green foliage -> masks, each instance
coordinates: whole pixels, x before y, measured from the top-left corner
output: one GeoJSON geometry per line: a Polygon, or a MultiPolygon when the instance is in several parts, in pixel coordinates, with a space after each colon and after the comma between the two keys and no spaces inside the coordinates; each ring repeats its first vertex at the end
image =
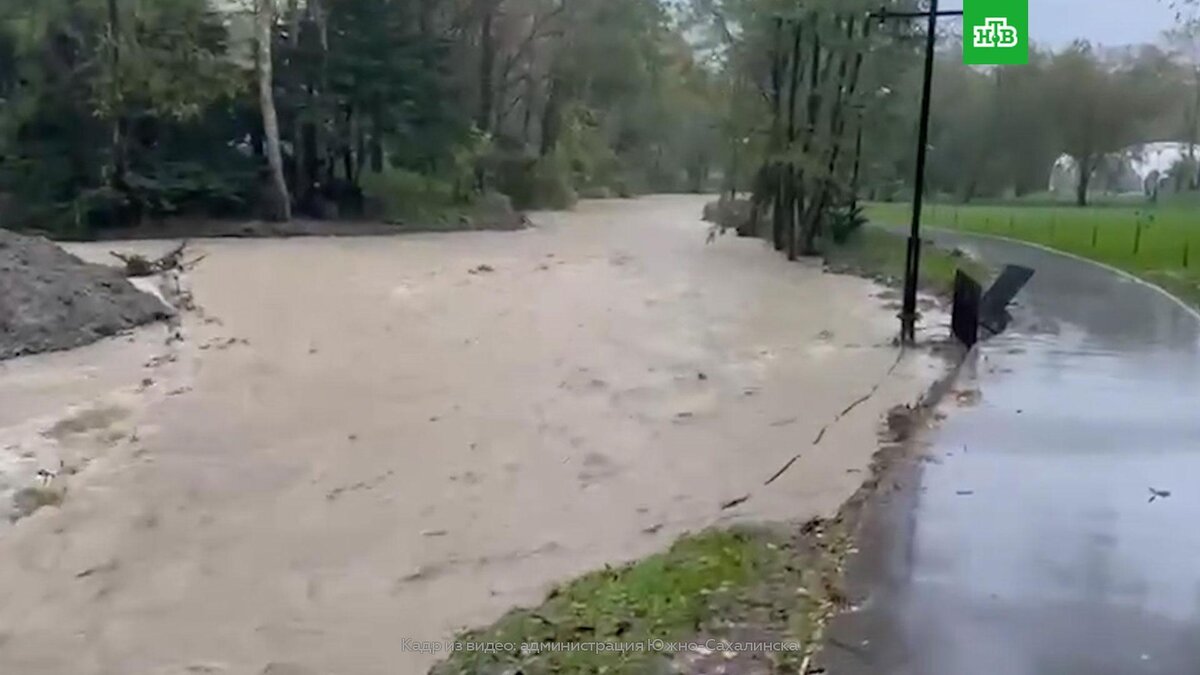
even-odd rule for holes
{"type": "Polygon", "coordinates": [[[244,86],[242,74],[226,59],[225,26],[203,0],[133,0],[116,3],[118,32],[112,32],[105,2],[53,3],[29,7],[0,24],[0,44],[9,44],[16,66],[3,86],[9,103],[0,114],[0,191],[17,196],[8,215],[13,225],[83,235],[93,227],[168,214],[199,204],[216,211],[234,210],[243,202],[255,176],[254,169],[230,148],[226,139],[208,133],[220,115],[212,115],[244,86]],[[121,173],[116,173],[119,152],[121,173]]]}
{"type": "Polygon", "coordinates": [[[512,653],[459,652],[432,670],[433,675],[462,675],[490,672],[519,672],[535,675],[555,673],[617,673],[664,672],[670,655],[647,649],[626,651],[568,650],[520,654],[521,643],[643,643],[697,639],[708,629],[720,636],[722,627],[716,624],[746,613],[746,605],[763,608],[770,618],[762,623],[763,634],[791,640],[807,638],[790,632],[789,620],[803,615],[807,604],[805,563],[789,540],[772,532],[739,531],[712,531],[680,539],[669,551],[620,568],[609,568],[585,576],[554,590],[543,605],[533,610],[515,610],[487,629],[464,634],[459,639],[463,644],[512,643],[518,648],[512,653]]]}
{"type": "MultiPolygon", "coordinates": [[[[870,277],[892,286],[899,286],[904,279],[907,249],[907,236],[875,227],[864,227],[841,245],[826,248],[825,255],[827,264],[833,271],[850,273],[870,277]]],[[[956,272],[961,269],[982,282],[988,279],[990,271],[978,263],[955,252],[944,250],[928,243],[922,243],[922,264],[918,285],[923,291],[948,298],[952,293],[956,272]]]]}
{"type": "Polygon", "coordinates": [[[91,83],[94,112],[99,118],[146,115],[180,120],[197,118],[209,105],[236,95],[246,84],[246,78],[226,56],[227,36],[222,18],[211,9],[205,0],[123,0],[118,3],[120,33],[115,36],[104,34],[96,46],[98,69],[91,83]]]}
{"type": "MultiPolygon", "coordinates": [[[[437,209],[457,209],[488,189],[501,188],[523,207],[569,208],[578,193],[631,195],[646,190],[706,189],[720,143],[715,133],[719,77],[700,63],[674,13],[658,0],[324,0],[317,2],[276,2],[270,48],[274,81],[266,101],[277,111],[282,168],[295,211],[312,217],[369,213],[368,201],[399,218],[435,218],[437,209]],[[493,100],[486,114],[479,110],[487,91],[493,100]]],[[[102,228],[182,213],[244,215],[256,212],[267,181],[263,119],[255,67],[254,3],[199,0],[0,0],[0,198],[8,224],[86,236],[102,228]]]]}
{"type": "MultiPolygon", "coordinates": [[[[1076,42],[1055,52],[1033,49],[1029,65],[983,69],[964,66],[954,49],[948,49],[936,60],[927,184],[929,192],[962,202],[1024,196],[1047,188],[1055,160],[1064,153],[1092,166],[1100,176],[1110,154],[1142,142],[1197,139],[1200,100],[1195,96],[1200,54],[1194,47],[1145,45],[1111,50],[1076,42]]],[[[877,200],[894,195],[910,198],[914,150],[910,132],[916,125],[921,62],[910,54],[902,60],[893,59],[894,84],[872,101],[868,116],[874,120],[867,128],[864,185],[877,200]]]]}
{"type": "Polygon", "coordinates": [[[866,224],[867,220],[863,207],[858,204],[848,204],[842,206],[831,208],[828,215],[828,223],[830,236],[836,244],[843,244],[866,224]]]}
{"type": "Polygon", "coordinates": [[[564,128],[556,151],[557,161],[568,168],[571,185],[586,189],[614,186],[621,170],[621,160],[616,151],[609,143],[598,121],[599,114],[579,104],[570,106],[565,115],[564,128]]]}
{"type": "Polygon", "coordinates": [[[376,202],[381,216],[386,222],[402,222],[434,218],[455,206],[462,206],[466,203],[458,197],[453,183],[441,178],[422,174],[401,168],[390,167],[383,172],[366,174],[363,178],[363,192],[367,199],[376,202]]]}
{"type": "Polygon", "coordinates": [[[511,197],[513,206],[518,209],[567,209],[573,206],[578,198],[571,179],[571,171],[564,153],[556,152],[548,156],[535,158],[519,155],[510,155],[500,159],[497,166],[496,184],[503,193],[511,197]]]}

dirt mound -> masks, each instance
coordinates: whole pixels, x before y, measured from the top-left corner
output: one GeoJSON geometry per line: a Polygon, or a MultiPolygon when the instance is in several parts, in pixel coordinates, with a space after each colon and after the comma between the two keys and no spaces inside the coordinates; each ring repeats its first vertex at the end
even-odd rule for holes
{"type": "Polygon", "coordinates": [[[171,313],[159,300],[138,290],[116,269],[84,262],[45,239],[23,236],[0,228],[0,360],[29,354],[66,349],[84,345],[127,329],[167,317],[171,313]]]}

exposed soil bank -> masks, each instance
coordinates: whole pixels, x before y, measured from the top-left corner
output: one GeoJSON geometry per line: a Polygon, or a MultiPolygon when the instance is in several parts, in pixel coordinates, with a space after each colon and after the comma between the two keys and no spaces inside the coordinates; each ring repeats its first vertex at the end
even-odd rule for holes
{"type": "Polygon", "coordinates": [[[80,346],[140,325],[166,318],[167,308],[153,297],[139,291],[116,270],[110,267],[85,263],[46,239],[24,236],[0,228],[0,360],[22,355],[67,349],[80,346]]]}
{"type": "MultiPolygon", "coordinates": [[[[582,204],[576,213],[535,215],[536,228],[524,231],[381,238],[193,242],[195,253],[209,255],[193,274],[191,289],[206,318],[188,314],[182,344],[163,346],[160,339],[91,346],[98,383],[81,402],[70,353],[17,360],[26,377],[0,381],[0,397],[38,402],[0,428],[0,446],[22,454],[36,437],[41,457],[64,451],[81,467],[61,508],[46,508],[0,534],[0,671],[71,675],[206,672],[259,674],[272,663],[294,663],[314,673],[421,673],[439,657],[407,649],[405,639],[446,640],[463,627],[489,624],[512,606],[536,604],[552,585],[596,568],[660,552],[682,534],[715,525],[831,517],[860,488],[877,447],[877,425],[894,405],[914,402],[945,369],[938,360],[891,347],[896,321],[871,281],[823,273],[819,264],[791,264],[756,240],[726,238],[706,247],[700,196],[582,204]]],[[[83,245],[78,251],[102,260],[108,247],[83,245]]],[[[136,244],[158,254],[167,244],[136,244]]]]}

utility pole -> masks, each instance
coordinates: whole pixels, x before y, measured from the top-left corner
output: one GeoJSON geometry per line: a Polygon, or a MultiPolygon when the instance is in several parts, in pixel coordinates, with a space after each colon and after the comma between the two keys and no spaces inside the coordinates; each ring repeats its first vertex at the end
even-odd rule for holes
{"type": "Polygon", "coordinates": [[[923,87],[918,132],[918,140],[911,226],[907,246],[903,299],[903,308],[901,314],[901,343],[907,345],[915,343],[915,328],[918,317],[917,306],[917,289],[920,267],[921,241],[920,233],[924,191],[933,71],[936,42],[937,20],[939,16],[962,16],[962,10],[938,11],[938,0],[929,0],[929,10],[922,12],[893,12],[883,9],[870,15],[880,20],[926,18],[927,22],[923,87]]]}

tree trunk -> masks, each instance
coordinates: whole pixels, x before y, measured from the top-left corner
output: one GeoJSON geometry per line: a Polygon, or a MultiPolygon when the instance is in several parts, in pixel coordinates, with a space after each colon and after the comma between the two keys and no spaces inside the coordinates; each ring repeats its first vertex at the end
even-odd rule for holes
{"type": "Polygon", "coordinates": [[[533,117],[534,113],[535,103],[538,97],[537,85],[537,78],[531,68],[526,75],[526,88],[523,113],[522,126],[522,143],[523,147],[527,148],[531,147],[532,139],[533,117]]]}
{"type": "MultiPolygon", "coordinates": [[[[313,181],[312,176],[308,171],[309,164],[305,157],[303,110],[308,107],[299,102],[293,112],[292,118],[291,141],[293,150],[291,192],[297,196],[298,203],[303,205],[309,201],[309,195],[313,181]]],[[[298,59],[300,48],[300,35],[303,28],[303,13],[300,7],[300,0],[291,0],[288,8],[289,36],[289,52],[293,60],[298,59]]],[[[294,89],[293,94],[298,97],[306,88],[300,81],[288,82],[294,89]]]]}
{"type": "Polygon", "coordinates": [[[320,48],[320,57],[317,81],[309,83],[308,106],[309,123],[312,133],[312,146],[304,152],[313,161],[313,169],[310,173],[315,198],[325,197],[336,183],[335,171],[336,163],[335,151],[329,130],[336,127],[336,113],[326,98],[332,90],[329,71],[329,39],[328,14],[323,0],[307,0],[306,7],[310,19],[315,27],[320,48]]]}
{"type": "Polygon", "coordinates": [[[384,172],[384,160],[383,137],[384,132],[382,118],[382,114],[377,110],[372,121],[372,130],[369,147],[370,161],[370,167],[372,172],[377,174],[384,172]]]}
{"type": "MultiPolygon", "coordinates": [[[[818,119],[822,105],[819,87],[822,82],[827,81],[829,69],[832,63],[832,55],[828,55],[823,69],[821,61],[821,45],[818,18],[814,13],[813,20],[813,44],[810,67],[810,79],[808,87],[807,114],[807,129],[803,151],[805,157],[811,152],[818,130],[818,119]]],[[[816,251],[815,241],[818,231],[817,225],[819,214],[809,222],[805,218],[803,237],[804,242],[802,251],[803,255],[814,255],[816,251]]]]}
{"type": "Polygon", "coordinates": [[[1092,162],[1090,157],[1076,158],[1076,163],[1079,173],[1076,192],[1076,206],[1083,207],[1087,206],[1087,199],[1092,170],[1092,162]]]}
{"type": "Polygon", "coordinates": [[[783,251],[787,242],[784,241],[787,218],[786,210],[787,206],[785,197],[786,189],[786,180],[784,164],[778,162],[772,166],[774,196],[772,218],[774,246],[776,250],[783,251]]]}
{"type": "MultiPolygon", "coordinates": [[[[785,56],[781,42],[783,34],[783,19],[776,18],[774,22],[774,33],[771,70],[772,100],[773,107],[770,150],[776,154],[781,150],[783,125],[782,115],[784,70],[786,65],[785,56]]],[[[770,186],[773,191],[774,205],[772,216],[772,238],[775,249],[781,251],[785,249],[784,178],[783,161],[772,157],[771,181],[770,186]]]]}
{"type": "Polygon", "coordinates": [[[861,171],[861,164],[863,140],[863,131],[864,121],[861,109],[858,113],[853,162],[850,180],[850,187],[851,209],[857,209],[858,205],[858,195],[861,171]]]}
{"type": "Polygon", "coordinates": [[[498,1],[487,2],[480,24],[480,55],[479,88],[480,98],[476,124],[480,131],[487,133],[492,132],[492,122],[494,117],[495,95],[495,74],[496,44],[494,32],[494,24],[498,1]]]}
{"type": "Polygon", "coordinates": [[[117,0],[107,0],[108,18],[109,64],[111,71],[111,120],[110,139],[111,163],[110,186],[119,191],[125,191],[127,167],[125,120],[121,103],[121,52],[120,48],[122,33],[118,4],[117,0]]]}
{"type": "Polygon", "coordinates": [[[542,113],[540,156],[545,157],[553,153],[556,147],[561,130],[562,85],[553,73],[549,83],[549,93],[542,113]]]}
{"type": "MultiPolygon", "coordinates": [[[[817,194],[812,197],[812,201],[804,222],[806,237],[806,254],[815,254],[815,241],[821,230],[822,218],[829,199],[841,153],[842,142],[846,126],[844,108],[847,97],[852,101],[856,95],[864,53],[861,49],[858,49],[852,62],[848,52],[843,54],[839,70],[837,85],[829,120],[830,139],[826,149],[826,174],[819,179],[819,188],[817,194]]],[[[845,37],[848,44],[852,44],[856,20],[853,16],[847,20],[845,37]]],[[[865,21],[862,36],[864,42],[869,36],[870,21],[865,21]]]]}
{"type": "MultiPolygon", "coordinates": [[[[785,202],[786,217],[784,225],[787,238],[786,246],[788,259],[794,261],[797,256],[797,211],[802,209],[803,200],[798,200],[797,182],[803,179],[803,172],[797,170],[795,158],[789,158],[784,184],[786,189],[785,202]]],[[[802,32],[802,22],[797,21],[793,28],[793,42],[791,56],[790,90],[788,96],[787,149],[789,157],[794,150],[796,138],[796,107],[803,66],[801,59],[802,32]]]]}
{"type": "Polygon", "coordinates": [[[367,148],[365,122],[360,115],[355,117],[352,127],[355,141],[354,156],[354,175],[352,183],[356,189],[360,186],[362,170],[367,161],[367,148]]]}
{"type": "Polygon", "coordinates": [[[419,10],[419,30],[424,37],[432,37],[434,29],[434,14],[436,7],[437,0],[421,0],[419,10]]]}
{"type": "Polygon", "coordinates": [[[273,0],[257,0],[256,6],[257,68],[260,104],[263,121],[264,137],[271,181],[266,216],[277,221],[289,221],[291,217],[290,197],[284,173],[278,123],[273,90],[272,37],[274,20],[273,0]]]}

